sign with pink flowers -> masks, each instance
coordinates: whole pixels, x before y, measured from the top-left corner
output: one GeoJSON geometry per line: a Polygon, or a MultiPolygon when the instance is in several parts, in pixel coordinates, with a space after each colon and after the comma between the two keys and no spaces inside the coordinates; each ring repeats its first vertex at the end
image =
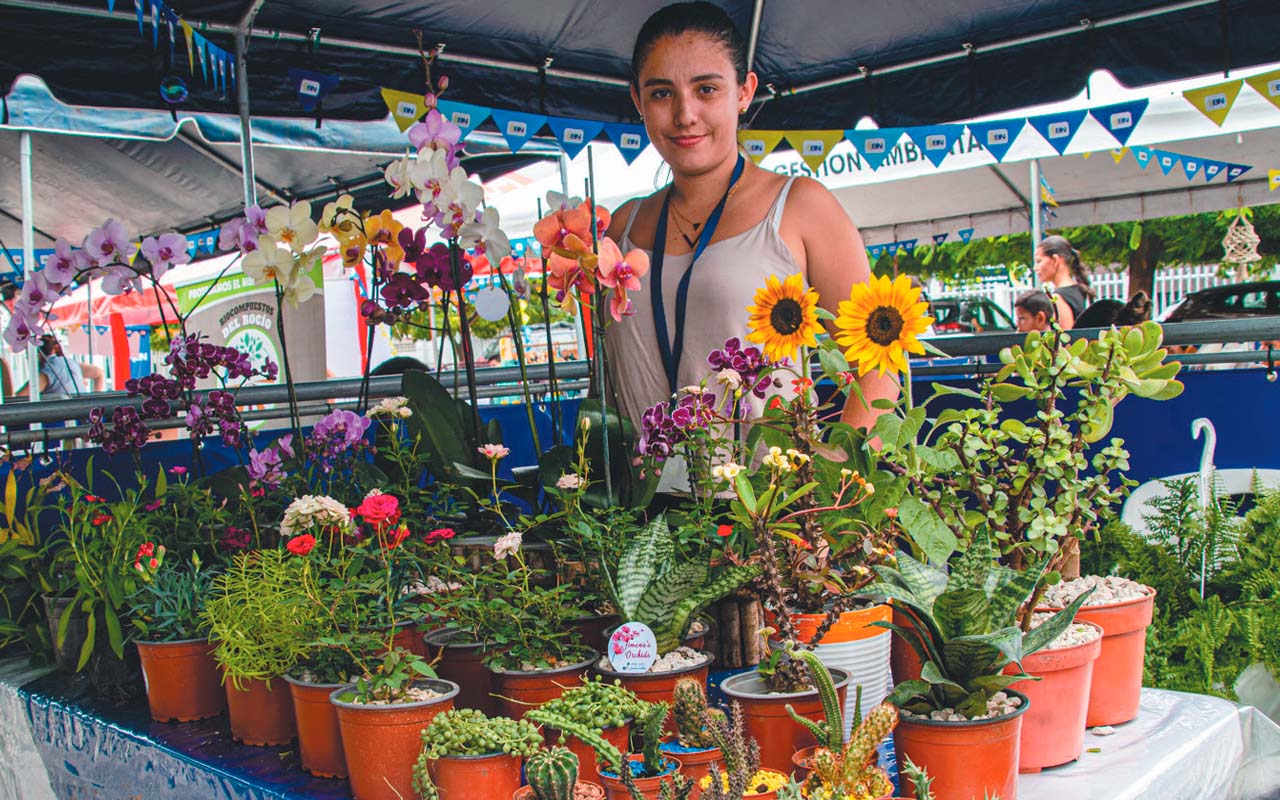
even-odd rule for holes
{"type": "Polygon", "coordinates": [[[658,653],[656,639],[652,630],[644,623],[632,622],[620,626],[613,633],[609,641],[609,661],[615,671],[625,673],[646,673],[656,660],[658,653]]]}

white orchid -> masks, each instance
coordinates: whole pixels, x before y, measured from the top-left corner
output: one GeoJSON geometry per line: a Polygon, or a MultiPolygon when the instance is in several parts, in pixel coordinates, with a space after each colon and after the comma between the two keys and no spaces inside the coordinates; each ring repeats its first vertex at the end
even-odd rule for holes
{"type": "Polygon", "coordinates": [[[404,157],[390,163],[384,173],[386,182],[393,188],[392,198],[399,199],[406,197],[416,188],[413,182],[413,172],[418,160],[410,157],[407,152],[404,157]]]}
{"type": "Polygon", "coordinates": [[[459,246],[469,249],[482,247],[486,257],[492,265],[496,266],[500,261],[511,253],[511,246],[508,237],[499,227],[500,221],[498,209],[491,206],[485,209],[479,221],[465,223],[458,231],[459,246]]]}
{"type": "Polygon", "coordinates": [[[257,284],[279,281],[283,285],[291,284],[297,270],[297,261],[294,253],[289,249],[284,248],[272,239],[264,237],[259,240],[259,248],[245,256],[242,265],[243,272],[257,284]]]}
{"type": "Polygon", "coordinates": [[[574,196],[568,196],[559,192],[553,191],[548,191],[546,197],[547,205],[549,212],[561,211],[565,211],[578,208],[582,203],[582,198],[574,196]]]}
{"type": "Polygon", "coordinates": [[[279,242],[286,244],[296,253],[300,253],[316,241],[319,235],[318,225],[311,219],[311,206],[309,202],[300,201],[286,207],[282,205],[274,207],[267,212],[266,225],[269,235],[279,242]]]}
{"type": "Polygon", "coordinates": [[[314,264],[317,260],[322,259],[326,251],[324,247],[318,247],[307,251],[295,260],[295,266],[291,274],[286,279],[281,281],[283,298],[294,308],[298,308],[300,304],[315,295],[317,287],[314,281],[309,275],[305,265],[314,264]]]}

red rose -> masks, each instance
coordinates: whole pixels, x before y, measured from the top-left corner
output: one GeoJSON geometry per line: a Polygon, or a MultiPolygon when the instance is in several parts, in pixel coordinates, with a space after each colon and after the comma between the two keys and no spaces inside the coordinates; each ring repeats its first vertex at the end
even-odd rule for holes
{"type": "Polygon", "coordinates": [[[717,536],[722,538],[726,538],[733,534],[733,529],[731,525],[727,524],[718,525],[717,536]]]}
{"type": "Polygon", "coordinates": [[[401,524],[389,533],[385,545],[388,549],[397,547],[400,544],[409,536],[409,530],[407,525],[401,524]]]}
{"type": "Polygon", "coordinates": [[[109,522],[112,518],[110,514],[101,512],[92,517],[91,523],[95,526],[100,526],[109,522]]]}
{"type": "Polygon", "coordinates": [[[425,537],[426,543],[430,544],[451,539],[456,536],[456,532],[451,528],[447,528],[432,529],[425,537]]]}
{"type": "Polygon", "coordinates": [[[84,498],[86,502],[95,503],[100,503],[105,502],[104,498],[91,494],[87,494],[84,498]]]}
{"type": "Polygon", "coordinates": [[[367,497],[356,509],[356,513],[376,529],[381,531],[393,526],[400,520],[400,506],[399,501],[394,495],[384,494],[378,494],[367,497]]]}
{"type": "Polygon", "coordinates": [[[309,534],[305,534],[293,538],[289,540],[286,546],[288,551],[296,555],[306,555],[316,546],[316,540],[314,536],[309,534]]]}

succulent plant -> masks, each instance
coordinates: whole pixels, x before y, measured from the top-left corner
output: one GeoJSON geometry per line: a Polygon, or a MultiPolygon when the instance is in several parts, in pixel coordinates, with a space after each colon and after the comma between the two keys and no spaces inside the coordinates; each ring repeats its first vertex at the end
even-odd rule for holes
{"type": "Polygon", "coordinates": [[[675,683],[673,695],[673,713],[677,727],[679,744],[688,748],[710,749],[716,746],[708,726],[708,720],[725,719],[724,711],[709,708],[702,683],[691,678],[682,678],[675,683]]]}
{"type": "Polygon", "coordinates": [[[596,676],[580,685],[567,689],[561,696],[546,703],[541,708],[546,712],[598,730],[620,726],[632,719],[644,708],[644,703],[634,694],[616,682],[607,682],[596,676]]]}
{"type": "MultiPolygon", "coordinates": [[[[542,707],[530,710],[526,715],[527,720],[557,729],[566,735],[574,736],[595,751],[601,763],[610,771],[620,775],[626,772],[623,768],[623,755],[616,747],[601,736],[599,728],[581,722],[559,713],[548,703],[542,707]]],[[[646,703],[638,700],[638,706],[635,713],[636,726],[632,733],[632,739],[640,743],[639,752],[643,757],[643,776],[650,777],[662,774],[664,761],[660,748],[663,726],[670,708],[668,703],[646,703]]]]}
{"type": "Polygon", "coordinates": [[[529,785],[536,800],[573,800],[579,767],[578,757],[564,746],[540,750],[527,759],[525,765],[525,774],[529,785]]]}
{"type": "Polygon", "coordinates": [[[904,756],[901,766],[901,774],[915,786],[915,800],[934,800],[931,788],[932,780],[926,769],[917,765],[908,757],[904,756]]]}
{"type": "Polygon", "coordinates": [[[706,729],[715,743],[721,750],[725,767],[723,775],[715,764],[711,765],[708,785],[704,786],[702,797],[708,800],[741,800],[749,789],[754,785],[759,769],[759,747],[756,740],[747,738],[740,704],[734,702],[728,717],[706,718],[706,729]]]}
{"type": "MultiPolygon", "coordinates": [[[[786,710],[793,720],[809,730],[815,738],[819,746],[832,750],[840,750],[844,743],[844,719],[843,708],[837,691],[829,671],[816,654],[809,650],[797,650],[789,643],[790,656],[800,659],[806,665],[821,700],[824,716],[823,722],[817,722],[798,715],[790,704],[786,704],[786,710]]],[[[856,689],[857,694],[854,708],[855,718],[852,725],[857,726],[860,722],[861,695],[862,689],[860,685],[856,689]]]]}
{"type": "Polygon", "coordinates": [[[437,793],[429,771],[429,762],[443,757],[484,755],[496,753],[525,757],[534,755],[542,741],[541,735],[531,722],[500,717],[489,718],[479,710],[463,708],[447,710],[434,717],[428,727],[421,732],[423,747],[413,768],[413,786],[425,800],[435,800],[437,793]]]}

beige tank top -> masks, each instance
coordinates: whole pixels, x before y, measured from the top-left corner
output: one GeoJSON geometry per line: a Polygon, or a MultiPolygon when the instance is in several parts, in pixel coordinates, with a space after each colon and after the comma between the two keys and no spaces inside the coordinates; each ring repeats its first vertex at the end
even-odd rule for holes
{"type": "MultiPolygon", "coordinates": [[[[786,199],[795,177],[786,180],[768,213],[758,224],[740,234],[710,243],[694,266],[689,288],[683,352],[678,371],[678,388],[700,383],[712,372],[705,358],[712,350],[722,348],[726,339],[737,336],[747,346],[747,307],[753,304],[756,290],[764,287],[768,275],[783,279],[802,271],[779,231],[786,199]]],[[[651,271],[641,279],[641,291],[629,294],[635,313],[607,326],[606,343],[609,374],[621,411],[638,426],[644,410],[671,397],[667,374],[660,354],[653,322],[651,271]]],[[[677,286],[692,261],[692,253],[664,256],[662,284],[669,341],[674,341],[677,286]]],[[[635,247],[628,236],[640,204],[634,204],[620,244],[624,253],[635,247]]],[[[676,488],[681,481],[664,473],[663,488],[676,488]]],[[[667,473],[684,472],[673,463],[667,473]]],[[[710,382],[707,388],[712,391],[719,389],[710,382]]]]}

